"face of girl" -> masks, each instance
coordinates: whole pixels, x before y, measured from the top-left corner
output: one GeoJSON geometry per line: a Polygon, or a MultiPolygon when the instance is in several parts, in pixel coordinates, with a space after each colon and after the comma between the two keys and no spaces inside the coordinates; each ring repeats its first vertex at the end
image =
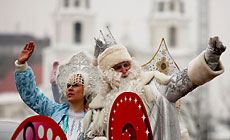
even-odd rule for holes
{"type": "Polygon", "coordinates": [[[84,100],[84,94],[83,96],[84,90],[84,85],[76,83],[74,84],[67,84],[66,94],[67,100],[71,103],[77,102],[83,100],[84,100]]]}

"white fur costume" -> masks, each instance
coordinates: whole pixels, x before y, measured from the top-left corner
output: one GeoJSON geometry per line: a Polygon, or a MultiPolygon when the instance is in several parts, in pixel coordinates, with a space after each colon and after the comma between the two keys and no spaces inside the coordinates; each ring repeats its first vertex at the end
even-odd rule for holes
{"type": "MultiPolygon", "coordinates": [[[[223,65],[219,62],[218,68],[214,71],[209,68],[205,61],[204,55],[205,51],[199,56],[189,63],[188,69],[186,69],[180,73],[171,77],[169,77],[157,71],[151,72],[145,72],[141,73],[141,78],[142,94],[140,96],[143,101],[149,117],[154,139],[157,140],[179,140],[184,137],[181,135],[178,117],[175,102],[179,99],[187,94],[191,91],[198,86],[203,84],[209,81],[224,72],[223,65]],[[165,88],[159,89],[155,86],[159,84],[165,85],[165,88]],[[177,84],[179,85],[177,88],[177,84]]],[[[104,135],[107,136],[107,125],[108,124],[104,123],[105,113],[103,103],[103,98],[101,94],[98,94],[93,100],[89,106],[91,109],[85,117],[83,130],[86,135],[90,140],[91,138],[98,139],[106,139],[106,137],[95,137],[91,135],[96,133],[102,136],[104,135]]],[[[110,62],[104,62],[101,65],[99,59],[99,66],[105,66],[105,64],[110,62]]],[[[114,60],[115,63],[119,61],[114,60]]],[[[120,61],[120,56],[118,60],[120,61]]],[[[112,64],[109,66],[113,66],[112,64]]],[[[101,71],[105,71],[106,69],[101,71]]]]}

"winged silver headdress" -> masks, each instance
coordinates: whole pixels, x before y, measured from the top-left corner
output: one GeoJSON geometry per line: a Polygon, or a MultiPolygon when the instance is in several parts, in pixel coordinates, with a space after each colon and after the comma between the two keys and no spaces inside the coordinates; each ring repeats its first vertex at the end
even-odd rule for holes
{"type": "Polygon", "coordinates": [[[100,75],[98,70],[97,67],[93,66],[90,57],[84,52],[79,52],[72,57],[68,63],[59,66],[59,72],[57,76],[57,82],[60,92],[61,90],[62,96],[60,100],[63,103],[67,103],[66,96],[65,92],[66,94],[67,83],[70,77],[75,74],[81,74],[84,80],[84,94],[86,98],[88,103],[92,100],[92,98],[96,96],[96,91],[99,82],[97,81],[100,81],[100,75]]]}

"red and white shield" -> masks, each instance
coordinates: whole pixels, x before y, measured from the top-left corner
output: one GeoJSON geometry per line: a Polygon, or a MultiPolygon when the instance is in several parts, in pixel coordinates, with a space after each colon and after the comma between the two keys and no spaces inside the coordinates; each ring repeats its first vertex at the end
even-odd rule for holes
{"type": "Polygon", "coordinates": [[[21,123],[14,133],[11,139],[12,140],[67,140],[67,139],[64,132],[54,120],[48,117],[40,115],[36,115],[38,116],[33,116],[28,118],[21,123]]]}
{"type": "Polygon", "coordinates": [[[109,119],[108,132],[108,136],[109,140],[153,140],[153,137],[151,128],[147,114],[143,103],[139,96],[135,93],[129,92],[125,92],[121,94],[115,99],[115,100],[112,106],[109,119]]]}

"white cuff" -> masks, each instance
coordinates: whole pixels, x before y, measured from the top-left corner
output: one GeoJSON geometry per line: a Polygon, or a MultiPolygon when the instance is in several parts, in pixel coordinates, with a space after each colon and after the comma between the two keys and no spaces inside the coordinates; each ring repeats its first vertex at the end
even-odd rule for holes
{"type": "Polygon", "coordinates": [[[18,64],[18,59],[17,61],[16,59],[15,64],[16,71],[21,72],[22,72],[26,71],[28,66],[27,62],[26,62],[23,64],[18,64]]]}
{"type": "Polygon", "coordinates": [[[197,85],[201,85],[211,80],[217,76],[223,73],[224,72],[224,68],[220,60],[216,71],[213,71],[207,64],[204,57],[205,51],[203,51],[200,55],[191,61],[188,66],[188,75],[191,81],[197,85]]]}
{"type": "Polygon", "coordinates": [[[98,137],[96,137],[92,140],[107,140],[107,138],[102,136],[98,137]]]}

